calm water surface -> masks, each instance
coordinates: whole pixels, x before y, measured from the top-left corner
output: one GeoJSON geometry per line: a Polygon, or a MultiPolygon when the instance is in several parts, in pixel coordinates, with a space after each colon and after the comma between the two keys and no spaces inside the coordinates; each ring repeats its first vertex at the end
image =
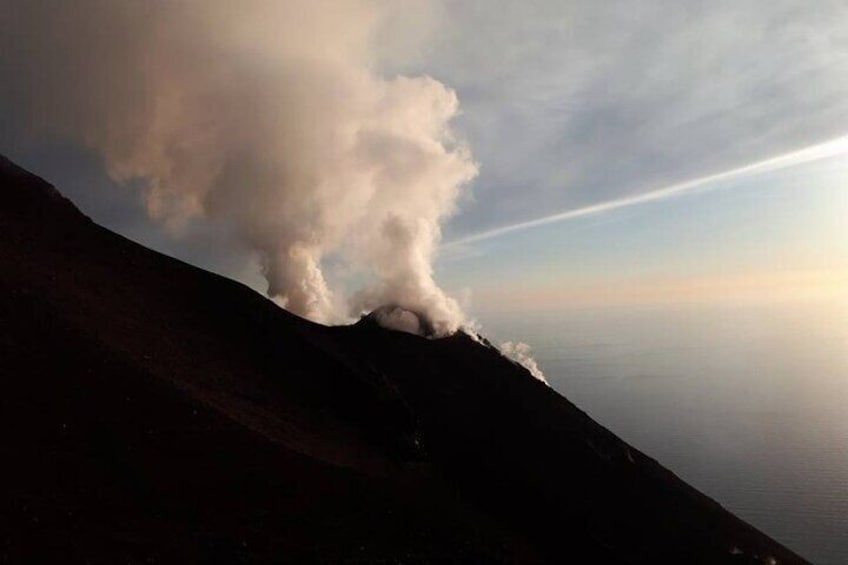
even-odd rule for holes
{"type": "Polygon", "coordinates": [[[641,308],[604,308],[538,313],[480,315],[485,333],[497,339],[529,342],[550,384],[607,427],[746,520],[818,565],[848,565],[848,301],[832,300],[800,304],[684,306],[641,308]]]}

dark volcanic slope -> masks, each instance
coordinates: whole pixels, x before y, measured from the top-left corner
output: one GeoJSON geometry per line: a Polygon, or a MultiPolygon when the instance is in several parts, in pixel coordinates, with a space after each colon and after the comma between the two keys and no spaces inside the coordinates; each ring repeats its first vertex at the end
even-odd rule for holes
{"type": "Polygon", "coordinates": [[[0,455],[3,493],[0,497],[0,563],[75,562],[108,563],[425,562],[628,563],[800,563],[804,561],[744,523],[599,426],[578,409],[493,350],[462,335],[436,341],[384,330],[367,323],[331,329],[296,318],[243,286],[146,249],[92,223],[45,182],[4,160],[0,161],[0,455]]]}

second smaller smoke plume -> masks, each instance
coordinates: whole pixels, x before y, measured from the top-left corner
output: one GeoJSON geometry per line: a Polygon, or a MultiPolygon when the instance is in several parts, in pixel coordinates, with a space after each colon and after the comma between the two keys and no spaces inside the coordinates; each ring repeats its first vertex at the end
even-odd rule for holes
{"type": "Polygon", "coordinates": [[[516,342],[508,341],[501,344],[500,349],[501,353],[509,359],[523,366],[536,378],[546,384],[548,383],[543,373],[536,362],[531,355],[531,348],[528,344],[521,342],[516,342]]]}

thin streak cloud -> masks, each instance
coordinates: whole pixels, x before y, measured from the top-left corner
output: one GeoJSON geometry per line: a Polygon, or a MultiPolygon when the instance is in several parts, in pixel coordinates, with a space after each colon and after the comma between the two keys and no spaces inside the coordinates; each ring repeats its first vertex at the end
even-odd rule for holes
{"type": "Polygon", "coordinates": [[[572,219],[600,214],[627,207],[663,200],[699,190],[721,182],[734,180],[748,176],[776,171],[841,155],[848,154],[848,135],[722,172],[699,177],[635,195],[610,200],[535,219],[495,228],[450,241],[441,247],[446,249],[492,239],[505,235],[572,219]]]}

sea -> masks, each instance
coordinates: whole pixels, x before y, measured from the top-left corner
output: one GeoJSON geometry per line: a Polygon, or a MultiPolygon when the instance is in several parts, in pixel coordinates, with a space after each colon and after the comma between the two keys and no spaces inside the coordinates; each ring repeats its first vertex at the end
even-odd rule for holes
{"type": "Polygon", "coordinates": [[[848,565],[848,300],[824,299],[773,303],[727,303],[592,307],[530,312],[478,313],[484,334],[495,340],[526,341],[550,385],[623,439],[649,455],[726,508],[817,565],[848,565]]]}

